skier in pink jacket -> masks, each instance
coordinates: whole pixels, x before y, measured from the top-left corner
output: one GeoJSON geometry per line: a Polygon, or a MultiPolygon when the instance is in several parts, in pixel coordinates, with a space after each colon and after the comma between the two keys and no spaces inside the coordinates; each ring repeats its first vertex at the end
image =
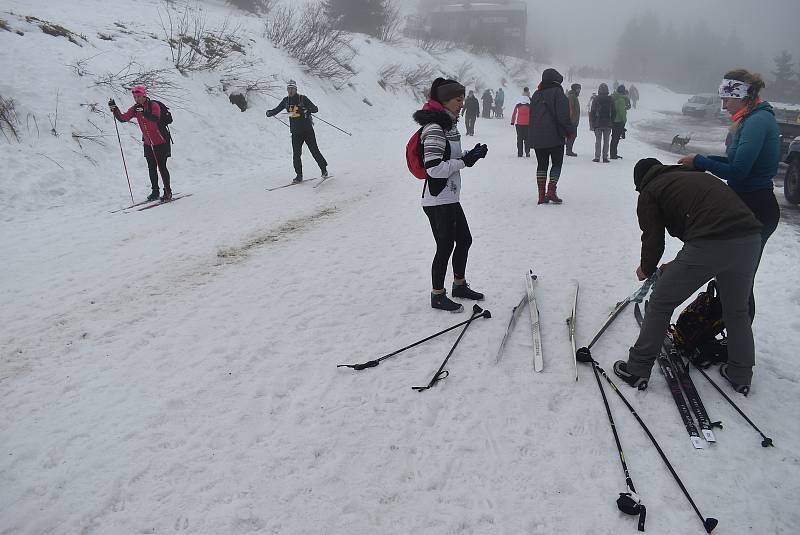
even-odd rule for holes
{"type": "Polygon", "coordinates": [[[167,159],[171,154],[171,137],[168,130],[163,126],[161,105],[147,98],[147,90],[145,86],[137,85],[131,89],[136,104],[122,114],[113,99],[109,100],[109,107],[116,119],[121,122],[127,122],[135,118],[142,132],[142,139],[144,146],[144,153],[148,166],[152,191],[147,200],[159,200],[158,172],[160,172],[163,184],[163,194],[159,198],[163,201],[168,201],[172,199],[172,193],[170,183],[170,175],[166,165],[167,159]]]}

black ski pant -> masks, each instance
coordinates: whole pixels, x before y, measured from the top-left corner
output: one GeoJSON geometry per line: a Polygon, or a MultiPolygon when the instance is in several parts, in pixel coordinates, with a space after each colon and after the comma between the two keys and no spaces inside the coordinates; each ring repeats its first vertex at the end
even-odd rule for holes
{"type": "Polygon", "coordinates": [[[313,128],[309,128],[292,133],[293,161],[294,169],[297,175],[303,177],[301,154],[302,154],[302,145],[305,143],[308,147],[312,155],[322,172],[327,171],[327,162],[319,150],[313,128]]]}
{"type": "Polygon", "coordinates": [[[470,135],[474,136],[474,129],[477,117],[477,113],[475,115],[467,113],[465,116],[465,121],[466,135],[470,135]]]}
{"type": "Polygon", "coordinates": [[[444,283],[449,259],[452,253],[452,263],[454,278],[464,279],[469,249],[472,243],[472,237],[460,202],[436,206],[425,206],[423,209],[429,220],[436,244],[436,252],[432,264],[432,290],[444,290],[444,283]]]}
{"type": "Polygon", "coordinates": [[[144,144],[144,153],[148,166],[151,189],[156,192],[159,190],[158,176],[160,170],[164,191],[171,191],[170,180],[170,175],[167,166],[167,160],[171,153],[169,142],[158,145],[152,146],[144,144]]]}
{"type": "MultiPolygon", "coordinates": [[[[735,192],[751,210],[755,216],[763,225],[761,233],[761,244],[755,271],[757,271],[766,243],[777,227],[780,217],[780,209],[774,193],[772,189],[765,189],[752,192],[735,192]]],[[[748,310],[752,322],[754,318],[755,314],[755,298],[751,288],[748,310]]]]}
{"type": "Polygon", "coordinates": [[[518,156],[523,156],[523,148],[526,156],[530,156],[529,137],[529,125],[516,125],[517,143],[517,148],[518,156]]]}
{"type": "Polygon", "coordinates": [[[613,122],[612,125],[611,137],[610,150],[610,154],[612,159],[618,157],[618,147],[620,139],[624,139],[625,127],[626,122],[613,122]]]}

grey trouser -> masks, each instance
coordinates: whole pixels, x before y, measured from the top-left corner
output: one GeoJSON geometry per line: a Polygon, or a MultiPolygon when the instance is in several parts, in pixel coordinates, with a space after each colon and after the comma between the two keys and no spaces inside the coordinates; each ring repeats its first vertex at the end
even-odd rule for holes
{"type": "Polygon", "coordinates": [[[595,128],[594,132],[596,137],[595,146],[595,158],[600,160],[601,154],[601,137],[602,139],[602,159],[608,159],[609,153],[609,141],[611,133],[611,128],[595,128]]]}
{"type": "Polygon", "coordinates": [[[660,350],[674,310],[710,279],[715,277],[718,286],[728,338],[728,373],[731,380],[737,384],[750,385],[755,357],[753,337],[748,309],[749,297],[759,256],[761,243],[760,233],[744,237],[727,240],[695,240],[686,243],[673,261],[668,264],[658,281],[652,294],[639,337],[629,353],[627,368],[629,372],[640,377],[650,377],[651,369],[660,350]]]}

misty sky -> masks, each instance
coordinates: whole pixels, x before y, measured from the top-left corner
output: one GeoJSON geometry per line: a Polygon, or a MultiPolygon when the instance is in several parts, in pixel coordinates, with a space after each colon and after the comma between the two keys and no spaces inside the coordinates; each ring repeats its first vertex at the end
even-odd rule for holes
{"type": "MultiPolygon", "coordinates": [[[[566,0],[527,0],[529,7],[529,34],[533,35],[532,45],[543,39],[552,57],[562,66],[587,64],[610,68],[616,50],[617,38],[630,16],[652,12],[660,19],[663,27],[670,22],[677,31],[685,27],[692,28],[699,19],[704,19],[717,34],[726,37],[732,31],[736,31],[747,45],[752,44],[754,55],[762,58],[763,65],[739,65],[731,67],[743,67],[761,71],[767,77],[771,76],[767,71],[773,68],[772,58],[786,48],[797,62],[800,58],[800,0],[566,0]]],[[[396,0],[406,12],[413,12],[420,0],[396,0]]]]}
{"type": "Polygon", "coordinates": [[[529,0],[529,27],[545,37],[552,55],[562,63],[599,63],[608,66],[616,50],[617,37],[630,16],[651,12],[660,19],[663,28],[669,22],[677,29],[694,26],[698,19],[704,19],[717,34],[726,36],[732,31],[737,32],[745,43],[760,51],[759,55],[772,67],[772,58],[782,49],[788,49],[795,60],[800,59],[800,0],[763,0],[759,2],[747,0],[570,0],[566,2],[555,2],[551,0],[529,0]]]}

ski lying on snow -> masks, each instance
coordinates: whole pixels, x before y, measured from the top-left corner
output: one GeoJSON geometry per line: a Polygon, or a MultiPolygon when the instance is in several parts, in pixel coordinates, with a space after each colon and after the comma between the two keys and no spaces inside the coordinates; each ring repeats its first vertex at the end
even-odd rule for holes
{"type": "Polygon", "coordinates": [[[540,330],[539,314],[535,298],[535,288],[537,281],[537,277],[531,269],[525,276],[526,282],[527,298],[529,306],[531,329],[533,341],[533,364],[535,372],[541,372],[543,369],[543,360],[540,330]]]}
{"type": "Polygon", "coordinates": [[[512,314],[497,354],[496,361],[497,365],[500,361],[506,344],[514,325],[527,301],[527,293],[521,297],[519,302],[512,310],[512,314]]]}
{"type": "Polygon", "coordinates": [[[271,188],[267,188],[266,192],[273,191],[284,188],[292,186],[302,185],[302,184],[318,180],[323,177],[316,177],[309,179],[305,179],[299,182],[292,182],[271,188]]]}
{"type": "Polygon", "coordinates": [[[720,421],[712,422],[689,373],[688,367],[684,361],[680,353],[674,346],[674,339],[670,337],[672,347],[669,353],[669,358],[675,370],[685,395],[694,414],[701,428],[702,433],[707,442],[712,443],[716,442],[713,430],[714,427],[723,428],[720,421]]]}
{"type": "Polygon", "coordinates": [[[189,193],[191,194],[176,195],[171,198],[173,199],[168,200],[155,202],[154,204],[151,204],[138,209],[137,211],[141,211],[150,209],[159,206],[173,202],[179,199],[193,195],[193,194],[189,193]]]}
{"type": "MultiPolygon", "coordinates": [[[[672,348],[669,336],[665,336],[662,346],[657,357],[657,361],[660,369],[665,378],[677,408],[693,446],[697,449],[704,449],[703,441],[692,419],[691,413],[681,390],[681,387],[675,371],[668,357],[669,350],[672,348]]],[[[634,311],[635,317],[641,329],[644,320],[641,310],[637,302],[634,311]]]]}
{"type": "Polygon", "coordinates": [[[571,344],[573,359],[575,381],[578,381],[577,359],[575,338],[576,332],[576,313],[579,287],[579,283],[576,281],[575,291],[572,309],[570,317],[566,319],[571,344]]]}

